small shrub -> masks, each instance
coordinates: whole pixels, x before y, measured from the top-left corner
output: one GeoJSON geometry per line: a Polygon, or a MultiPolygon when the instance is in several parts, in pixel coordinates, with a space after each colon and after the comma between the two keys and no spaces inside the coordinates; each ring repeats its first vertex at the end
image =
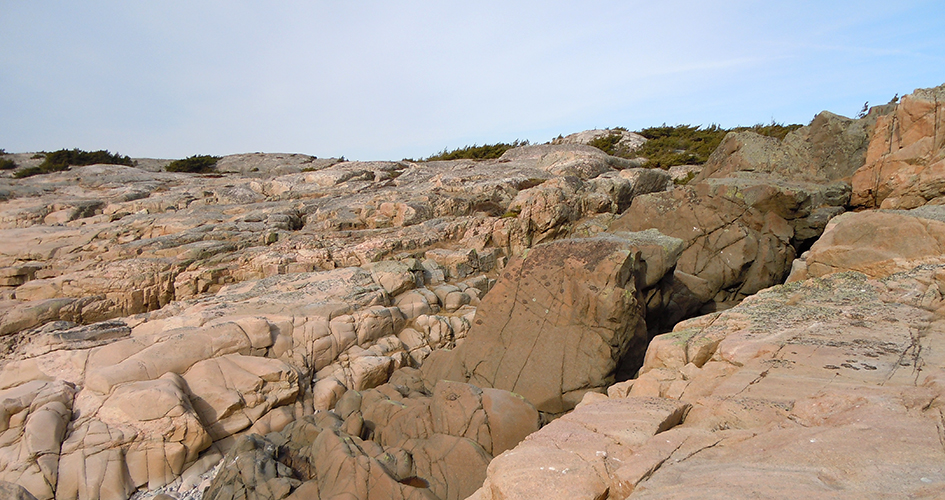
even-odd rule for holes
{"type": "Polygon", "coordinates": [[[666,169],[674,165],[697,164],[705,163],[710,155],[717,147],[728,130],[722,128],[714,124],[704,128],[698,126],[682,125],[670,126],[664,125],[642,129],[639,133],[648,139],[635,153],[648,159],[645,167],[666,169]]]}
{"type": "Polygon", "coordinates": [[[857,120],[858,119],[865,117],[868,113],[869,109],[869,103],[870,102],[866,101],[861,109],[856,116],[857,120]]]}
{"type": "Polygon", "coordinates": [[[597,148],[610,155],[619,155],[618,144],[622,138],[622,134],[615,132],[608,135],[595,138],[587,143],[589,145],[597,148]]]}
{"type": "Polygon", "coordinates": [[[5,149],[4,148],[0,148],[0,155],[6,155],[7,153],[5,149]]]}
{"type": "Polygon", "coordinates": [[[678,178],[674,179],[674,184],[679,185],[686,185],[696,177],[696,173],[693,171],[689,171],[684,178],[678,178]]]}
{"type": "Polygon", "coordinates": [[[71,166],[83,166],[97,164],[107,164],[133,166],[134,164],[130,157],[117,154],[113,154],[105,150],[90,152],[75,149],[69,150],[63,149],[49,153],[45,153],[45,158],[44,162],[40,164],[40,168],[50,171],[66,170],[71,166]]]}
{"type": "Polygon", "coordinates": [[[707,127],[684,125],[668,126],[664,124],[658,127],[646,128],[638,132],[649,140],[633,153],[648,158],[645,167],[666,169],[672,166],[690,164],[704,164],[729,131],[750,131],[782,140],[789,133],[802,127],[798,124],[784,125],[772,121],[769,125],[757,124],[751,127],[738,127],[726,129],[714,124],[707,127]]]}
{"type": "Polygon", "coordinates": [[[19,170],[15,171],[13,175],[14,178],[24,178],[36,175],[44,174],[49,172],[43,170],[36,166],[29,167],[19,170]]]}
{"type": "Polygon", "coordinates": [[[423,161],[436,161],[466,159],[480,160],[491,159],[496,159],[500,157],[507,151],[513,148],[528,145],[529,141],[514,140],[512,144],[504,143],[500,143],[480,146],[476,145],[455,149],[451,151],[444,150],[437,154],[424,159],[423,161]]]}
{"type": "Polygon", "coordinates": [[[77,149],[69,150],[64,149],[49,153],[38,153],[32,158],[46,158],[40,165],[19,170],[13,176],[17,178],[21,178],[61,171],[69,170],[70,166],[83,166],[97,164],[110,164],[131,166],[135,165],[130,157],[110,153],[105,150],[90,152],[77,149]]]}
{"type": "Polygon", "coordinates": [[[784,125],[773,121],[769,124],[765,125],[761,124],[757,124],[751,127],[739,127],[732,130],[737,131],[751,131],[762,135],[774,137],[783,140],[787,134],[796,130],[803,126],[799,124],[784,125]]]}
{"type": "Polygon", "coordinates": [[[221,157],[206,155],[195,155],[185,159],[173,161],[165,167],[165,171],[172,172],[199,173],[207,173],[214,172],[216,164],[221,157]]]}
{"type": "Polygon", "coordinates": [[[13,160],[6,158],[2,158],[0,161],[0,170],[12,170],[16,169],[17,165],[13,160]]]}

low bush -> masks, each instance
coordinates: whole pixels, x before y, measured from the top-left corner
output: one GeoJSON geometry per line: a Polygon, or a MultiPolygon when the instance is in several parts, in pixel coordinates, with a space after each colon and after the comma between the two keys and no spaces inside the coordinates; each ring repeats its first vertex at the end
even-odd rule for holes
{"type": "Polygon", "coordinates": [[[107,164],[131,166],[135,165],[130,157],[117,154],[113,154],[105,150],[89,152],[76,149],[69,150],[64,149],[45,154],[44,162],[40,164],[40,168],[51,171],[64,170],[71,166],[83,166],[97,164],[107,164]]]}
{"type": "Polygon", "coordinates": [[[17,179],[36,175],[68,170],[72,166],[83,166],[97,164],[108,164],[133,166],[134,162],[130,157],[111,153],[105,150],[89,152],[77,149],[70,150],[64,149],[47,153],[39,153],[32,158],[41,157],[45,159],[40,165],[19,170],[14,175],[17,179]]]}
{"type": "Polygon", "coordinates": [[[177,160],[172,162],[165,167],[165,171],[172,172],[197,173],[207,173],[214,172],[216,164],[221,158],[217,156],[203,155],[195,155],[185,159],[177,160]]]}
{"type": "Polygon", "coordinates": [[[622,135],[618,132],[614,132],[608,135],[598,137],[588,142],[587,144],[597,148],[610,155],[618,156],[622,156],[620,153],[618,144],[622,137],[622,135]]]}
{"type": "Polygon", "coordinates": [[[46,171],[36,166],[21,169],[14,172],[13,177],[16,178],[24,178],[42,174],[50,173],[50,171],[46,171]]]}
{"type": "Polygon", "coordinates": [[[734,131],[751,131],[762,135],[774,137],[783,140],[787,134],[796,130],[803,126],[799,124],[793,124],[785,125],[772,121],[771,123],[766,125],[762,124],[757,124],[751,127],[737,127],[731,130],[734,131]]]}
{"type": "Polygon", "coordinates": [[[714,124],[704,128],[698,126],[682,125],[670,126],[664,125],[642,129],[639,133],[648,139],[641,147],[636,150],[635,154],[647,158],[646,168],[661,168],[665,169],[675,165],[694,164],[704,163],[715,149],[728,131],[714,124]]]}
{"type": "Polygon", "coordinates": [[[2,158],[0,161],[0,170],[11,170],[16,169],[17,165],[13,160],[6,158],[2,158]]]}
{"type": "Polygon", "coordinates": [[[505,143],[501,143],[480,146],[476,145],[468,146],[450,151],[444,150],[437,154],[424,159],[423,161],[438,161],[447,160],[470,159],[476,160],[495,159],[501,157],[507,150],[517,147],[528,145],[528,141],[515,140],[511,144],[505,143]]]}
{"type": "Polygon", "coordinates": [[[638,132],[649,140],[633,153],[648,159],[645,167],[665,169],[677,165],[705,163],[710,155],[718,146],[726,134],[733,131],[749,131],[783,140],[787,134],[802,127],[798,124],[784,125],[772,121],[769,125],[759,124],[749,127],[722,128],[714,124],[707,127],[685,125],[650,127],[638,132]]]}

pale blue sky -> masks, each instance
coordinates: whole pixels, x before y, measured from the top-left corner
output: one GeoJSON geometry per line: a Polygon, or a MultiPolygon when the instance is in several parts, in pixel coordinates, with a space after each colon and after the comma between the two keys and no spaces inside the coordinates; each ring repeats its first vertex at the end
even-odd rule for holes
{"type": "Polygon", "coordinates": [[[854,116],[865,102],[883,104],[895,95],[945,83],[945,1],[583,1],[372,2],[354,1],[87,1],[0,0],[0,147],[12,153],[65,148],[104,149],[137,157],[179,158],[192,155],[252,152],[293,152],[367,160],[425,157],[442,149],[520,139],[539,142],[584,129],[623,126],[633,130],[665,123],[744,125],[766,122],[807,123],[821,109],[854,116]]]}

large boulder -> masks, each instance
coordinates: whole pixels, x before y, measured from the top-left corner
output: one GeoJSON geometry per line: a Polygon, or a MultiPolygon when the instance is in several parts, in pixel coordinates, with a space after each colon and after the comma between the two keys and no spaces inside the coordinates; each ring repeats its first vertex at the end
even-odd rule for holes
{"type": "Polygon", "coordinates": [[[854,206],[868,208],[910,209],[927,204],[942,204],[945,200],[945,182],[942,177],[945,172],[945,139],[939,131],[945,123],[945,85],[933,88],[917,90],[901,99],[895,108],[895,112],[881,117],[877,122],[864,165],[852,176],[853,196],[851,202],[854,206]]]}
{"type": "Polygon", "coordinates": [[[261,357],[231,354],[198,362],[183,374],[192,404],[213,440],[222,439],[251,426],[271,409],[294,402],[299,392],[298,373],[293,367],[279,360],[261,357]]]}
{"type": "Polygon", "coordinates": [[[558,414],[572,409],[587,391],[600,391],[614,381],[614,372],[626,353],[646,345],[644,307],[640,291],[644,273],[638,251],[629,241],[613,235],[583,239],[561,240],[531,248],[524,259],[516,259],[508,265],[498,283],[483,301],[465,342],[452,352],[435,353],[423,366],[426,379],[432,381],[443,379],[465,381],[478,386],[505,389],[522,395],[542,412],[558,414]]]}
{"type": "Polygon", "coordinates": [[[89,394],[81,397],[75,409],[79,416],[70,426],[70,433],[62,444],[56,499],[125,499],[139,487],[157,488],[175,480],[187,466],[195,462],[200,452],[211,446],[211,439],[193,408],[186,393],[186,382],[178,375],[169,373],[154,380],[131,382],[119,385],[104,399],[89,394]]]}
{"type": "Polygon", "coordinates": [[[627,211],[610,226],[610,231],[641,231],[654,228],[663,234],[684,240],[685,247],[676,265],[676,270],[696,278],[702,284],[686,287],[701,303],[710,302],[722,303],[739,300],[781,280],[787,275],[796,252],[791,243],[795,231],[785,217],[798,210],[798,199],[811,198],[803,190],[769,189],[770,185],[748,186],[723,182],[704,182],[671,191],[637,197],[627,211]]]}
{"type": "Polygon", "coordinates": [[[931,206],[909,211],[878,212],[868,211],[844,214],[832,220],[821,238],[796,262],[788,281],[799,281],[812,277],[820,277],[834,272],[851,271],[862,272],[874,277],[884,277],[897,272],[906,271],[921,263],[939,263],[945,259],[945,207],[931,206]]]}

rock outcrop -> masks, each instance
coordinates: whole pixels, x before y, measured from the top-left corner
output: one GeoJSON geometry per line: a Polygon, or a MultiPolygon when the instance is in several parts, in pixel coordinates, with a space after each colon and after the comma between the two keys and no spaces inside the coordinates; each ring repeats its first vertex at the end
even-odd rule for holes
{"type": "MultiPolygon", "coordinates": [[[[301,418],[334,409],[349,391],[371,395],[404,367],[417,367],[435,350],[462,345],[478,307],[507,261],[541,241],[601,231],[602,221],[627,208],[635,196],[671,186],[666,173],[633,168],[633,163],[584,145],[523,146],[497,160],[436,162],[348,162],[297,155],[238,154],[220,160],[217,175],[161,173],[166,161],[140,161],[138,167],[95,165],[24,179],[0,178],[0,231],[0,334],[7,352],[0,363],[0,384],[10,421],[0,448],[0,479],[25,485],[36,498],[124,499],[142,488],[175,496],[201,483],[225,453],[252,434],[274,435],[301,418]]],[[[465,389],[477,400],[466,417],[437,414],[437,385],[413,391],[420,408],[404,414],[430,413],[422,433],[382,432],[378,424],[399,421],[381,410],[415,403],[391,392],[350,414],[344,428],[329,427],[340,437],[323,445],[335,449],[350,436],[371,453],[379,446],[396,448],[411,474],[389,475],[385,464],[369,473],[393,486],[413,475],[439,498],[469,495],[481,484],[488,461],[538,427],[538,413],[519,397],[490,387],[465,389]],[[369,427],[391,440],[374,442],[369,427]]],[[[272,497],[302,488],[297,469],[285,464],[292,476],[263,474],[272,497]]],[[[363,459],[349,446],[344,463],[313,465],[344,469],[363,459]]],[[[263,441],[251,441],[252,457],[247,463],[258,463],[268,451],[263,441]]],[[[368,485],[359,480],[337,491],[353,492],[368,485]]],[[[322,479],[325,495],[335,488],[322,479]]]]}
{"type": "Polygon", "coordinates": [[[406,370],[396,374],[389,384],[364,391],[347,391],[333,412],[318,411],[288,425],[282,432],[269,434],[264,438],[254,435],[242,437],[225,459],[236,466],[217,475],[204,498],[223,500],[234,499],[332,498],[341,497],[372,499],[460,499],[468,497],[483,483],[486,467],[494,455],[509,449],[538,428],[538,412],[523,399],[505,391],[479,388],[458,382],[438,382],[430,394],[423,391],[418,373],[406,370]]]}
{"type": "Polygon", "coordinates": [[[945,267],[924,266],[879,280],[860,273],[847,272],[767,289],[727,311],[686,321],[651,342],[640,378],[610,387],[610,396],[590,397],[568,416],[552,423],[491,463],[486,482],[473,498],[726,498],[752,496],[767,498],[804,497],[935,497],[945,490],[941,434],[945,329],[939,324],[945,303],[938,291],[945,267]]]}
{"type": "Polygon", "coordinates": [[[630,349],[642,350],[646,340],[643,299],[640,292],[643,287],[643,266],[639,251],[627,240],[614,236],[600,236],[581,240],[562,240],[533,247],[524,259],[516,259],[507,266],[500,280],[484,301],[465,342],[451,352],[436,353],[423,367],[427,381],[444,379],[466,381],[478,386],[504,389],[520,394],[545,413],[558,414],[572,409],[588,390],[602,390],[614,381],[614,371],[630,349]]]}
{"type": "Polygon", "coordinates": [[[759,174],[771,174],[780,178],[817,183],[850,178],[865,162],[874,127],[894,108],[890,105],[872,107],[869,114],[859,119],[851,119],[825,111],[817,115],[809,125],[787,134],[783,140],[760,135],[750,131],[729,133],[709,159],[700,174],[693,180],[697,182],[711,178],[730,177],[740,172],[759,174]]]}
{"type": "Polygon", "coordinates": [[[867,117],[853,120],[826,112],[820,114],[808,125],[790,133],[782,140],[749,132],[733,132],[728,134],[695,178],[677,189],[635,197],[632,206],[610,225],[609,231],[638,231],[655,228],[663,234],[682,239],[686,246],[678,262],[675,282],[666,284],[665,294],[675,306],[659,315],[671,318],[663,324],[669,325],[698,311],[706,312],[731,306],[748,296],[782,281],[789,274],[792,260],[820,236],[830,218],[843,213],[850,199],[849,177],[864,164],[873,126],[880,117],[892,110],[891,106],[875,107],[867,117]]]}
{"type": "Polygon", "coordinates": [[[920,89],[900,100],[893,113],[881,117],[876,124],[876,130],[870,143],[865,165],[857,171],[852,177],[853,191],[852,203],[855,207],[894,209],[910,209],[928,204],[939,205],[945,203],[945,182],[942,175],[945,170],[945,138],[941,132],[945,119],[945,85],[930,89],[920,89]]]}
{"type": "MultiPolygon", "coordinates": [[[[12,498],[98,500],[381,498],[416,499],[785,497],[936,497],[945,491],[942,394],[945,389],[945,214],[940,209],[940,88],[917,92],[854,121],[825,112],[781,141],[749,133],[729,134],[706,165],[671,175],[586,145],[598,131],[547,144],[510,149],[497,161],[361,162],[256,153],[223,158],[214,174],[161,173],[166,160],[140,160],[136,167],[96,165],[18,180],[0,172],[0,490],[12,498]]],[[[39,163],[28,155],[15,155],[21,169],[39,163]]]]}
{"type": "Polygon", "coordinates": [[[622,128],[617,128],[613,129],[598,129],[588,130],[559,137],[551,141],[552,144],[582,144],[587,145],[603,139],[608,139],[613,140],[612,148],[625,154],[631,154],[641,146],[647,139],[641,135],[622,128]]]}
{"type": "Polygon", "coordinates": [[[788,281],[797,281],[844,271],[859,271],[878,277],[885,277],[898,272],[908,271],[921,264],[942,262],[945,251],[945,207],[929,206],[907,211],[870,211],[844,214],[832,220],[821,238],[796,262],[788,281]]]}

